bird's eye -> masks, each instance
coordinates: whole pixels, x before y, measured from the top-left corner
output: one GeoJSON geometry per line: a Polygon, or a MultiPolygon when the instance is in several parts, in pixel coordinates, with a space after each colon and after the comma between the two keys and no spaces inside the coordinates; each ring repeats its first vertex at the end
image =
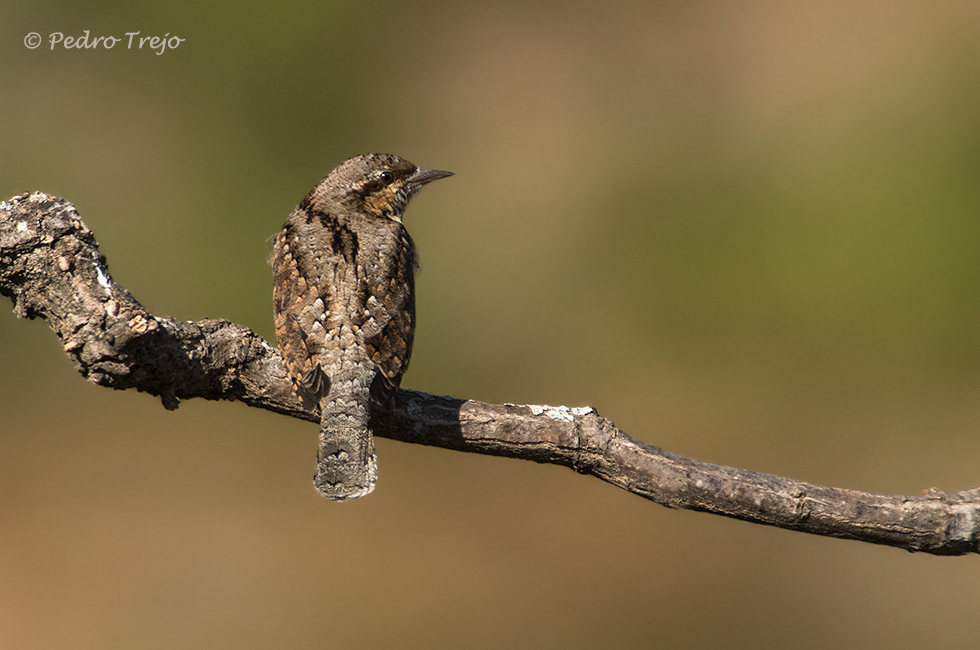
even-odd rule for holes
{"type": "Polygon", "coordinates": [[[384,171],[380,174],[380,178],[383,183],[387,185],[393,182],[394,178],[393,174],[388,171],[384,171]]]}

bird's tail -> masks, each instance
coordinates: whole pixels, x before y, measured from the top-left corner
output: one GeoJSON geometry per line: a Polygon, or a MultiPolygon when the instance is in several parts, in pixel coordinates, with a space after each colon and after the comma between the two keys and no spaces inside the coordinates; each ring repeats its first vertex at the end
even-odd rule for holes
{"type": "Polygon", "coordinates": [[[335,501],[342,501],[363,496],[374,490],[377,478],[377,462],[373,435],[368,423],[368,404],[356,399],[348,401],[338,397],[326,397],[321,404],[322,417],[319,439],[318,464],[314,478],[315,487],[322,496],[335,501]]]}

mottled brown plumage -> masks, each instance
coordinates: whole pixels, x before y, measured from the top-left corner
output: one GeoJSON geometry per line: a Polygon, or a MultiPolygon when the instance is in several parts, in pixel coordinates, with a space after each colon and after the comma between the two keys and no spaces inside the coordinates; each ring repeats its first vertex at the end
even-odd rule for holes
{"type": "Polygon", "coordinates": [[[416,249],[401,220],[407,203],[427,182],[452,175],[448,172],[420,169],[406,160],[387,154],[373,154],[347,159],[322,180],[290,215],[276,239],[273,253],[275,329],[280,348],[297,392],[307,409],[321,408],[320,449],[314,483],[320,494],[337,501],[361,496],[374,490],[377,470],[373,439],[369,424],[372,406],[390,402],[409,364],[415,328],[414,274],[418,264],[416,249]]]}

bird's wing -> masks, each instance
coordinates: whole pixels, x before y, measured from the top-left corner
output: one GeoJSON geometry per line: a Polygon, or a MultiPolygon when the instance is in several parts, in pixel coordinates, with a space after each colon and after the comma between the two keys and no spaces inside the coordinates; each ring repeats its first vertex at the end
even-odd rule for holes
{"type": "Polygon", "coordinates": [[[375,366],[376,374],[371,387],[371,396],[374,401],[383,404],[389,402],[398,388],[402,377],[407,370],[412,350],[416,322],[414,288],[414,275],[418,264],[414,245],[404,228],[400,226],[398,234],[400,239],[396,254],[386,256],[379,260],[379,272],[371,276],[382,279],[377,283],[369,282],[366,288],[366,311],[371,317],[364,323],[365,345],[368,356],[375,366]]]}
{"type": "Polygon", "coordinates": [[[315,409],[330,390],[330,380],[319,364],[327,333],[325,326],[331,303],[330,289],[332,282],[325,281],[322,273],[310,276],[309,269],[314,268],[309,248],[296,244],[300,234],[290,219],[276,237],[272,259],[274,279],[273,299],[275,332],[286,368],[303,403],[310,410],[315,409]]]}

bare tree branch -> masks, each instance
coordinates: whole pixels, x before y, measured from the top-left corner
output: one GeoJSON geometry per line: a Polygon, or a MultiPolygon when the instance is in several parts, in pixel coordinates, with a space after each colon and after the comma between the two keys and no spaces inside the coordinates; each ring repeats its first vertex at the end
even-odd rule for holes
{"type": "MultiPolygon", "coordinates": [[[[958,555],[980,552],[980,488],[949,494],[933,489],[923,496],[882,495],[820,486],[771,475],[715,465],[674,454],[629,437],[590,408],[497,405],[400,390],[392,413],[379,414],[373,424],[377,435],[407,442],[564,465],[671,508],[686,508],[814,534],[858,540],[940,555],[958,555]]],[[[0,293],[11,298],[18,317],[46,319],[82,376],[97,384],[118,389],[134,388],[160,397],[166,409],[176,409],[181,399],[195,398],[233,400],[317,423],[319,416],[304,411],[292,391],[278,351],[250,329],[223,320],[179,321],[154,316],[112,279],[92,232],[82,223],[72,203],[37,192],[0,203],[0,293]]]]}

